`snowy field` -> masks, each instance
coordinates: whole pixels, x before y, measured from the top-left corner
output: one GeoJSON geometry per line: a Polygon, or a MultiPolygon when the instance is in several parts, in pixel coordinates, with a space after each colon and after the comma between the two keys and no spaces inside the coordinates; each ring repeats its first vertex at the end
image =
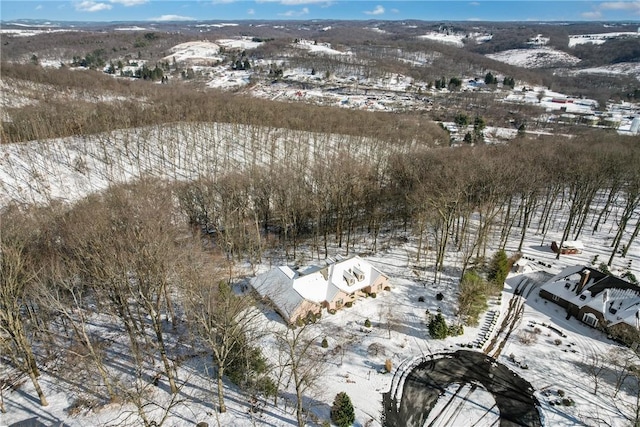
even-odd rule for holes
{"type": "MultiPolygon", "coordinates": [[[[391,388],[393,374],[383,373],[385,361],[389,358],[395,368],[419,356],[456,350],[468,345],[479,351],[487,347],[497,333],[516,288],[525,276],[511,275],[500,298],[490,301],[489,309],[477,327],[467,327],[461,336],[435,341],[428,336],[426,312],[441,311],[449,323],[456,323],[456,290],[463,253],[448,252],[443,276],[435,285],[431,269],[433,254],[428,252],[419,265],[415,262],[417,242],[409,235],[386,232],[379,241],[379,252],[372,255],[370,240],[361,235],[354,249],[391,277],[392,290],[363,300],[332,315],[325,312],[313,333],[328,340],[328,349],[321,349],[327,364],[318,388],[310,396],[310,425],[318,425],[329,417],[329,407],[336,393],[346,390],[356,407],[356,426],[380,426],[381,396],[391,388]],[[441,291],[445,297],[441,302],[435,296],[441,291]],[[363,326],[368,318],[372,327],[363,326]]],[[[350,139],[244,126],[196,124],[187,126],[165,126],[114,132],[86,139],[74,138],[1,146],[0,169],[3,196],[27,202],[46,202],[60,198],[70,202],[110,184],[149,174],[187,180],[204,171],[214,173],[253,164],[290,159],[292,154],[308,156],[347,144],[350,139]],[[266,140],[279,141],[275,149],[263,152],[239,143],[261,136],[266,140]],[[308,141],[309,152],[298,150],[303,137],[308,141]]],[[[548,426],[602,425],[596,418],[616,427],[626,425],[625,419],[611,403],[612,383],[602,380],[598,394],[594,394],[589,363],[619,346],[575,319],[567,321],[561,308],[538,298],[534,285],[524,297],[524,314],[504,345],[497,359],[531,383],[542,406],[542,414],[548,426]],[[522,333],[540,328],[537,341],[524,346],[519,339],[522,333]],[[575,406],[556,406],[560,389],[575,402],[575,406]],[[543,322],[565,333],[558,345],[554,331],[543,326],[543,322]]],[[[182,364],[177,374],[184,383],[178,402],[169,403],[169,395],[163,387],[149,389],[155,401],[172,407],[167,425],[190,426],[200,421],[227,426],[291,426],[294,422],[291,390],[286,391],[276,407],[270,401],[259,401],[255,411],[249,411],[251,402],[230,384],[226,384],[229,412],[217,415],[212,403],[214,386],[207,372],[212,372],[207,358],[193,357],[182,364]]],[[[67,411],[78,396],[76,389],[61,381],[55,364],[44,366],[42,382],[51,405],[43,409],[35,400],[31,382],[24,382],[17,390],[5,392],[4,398],[8,413],[0,415],[0,426],[36,417],[48,425],[63,422],[68,426],[136,424],[132,406],[112,404],[72,416],[67,411]]],[[[562,236],[557,224],[544,239],[530,232],[522,254],[530,261],[524,272],[531,278],[539,271],[554,275],[568,265],[590,264],[595,256],[604,261],[608,256],[612,235],[608,225],[595,234],[584,233],[585,253],[556,260],[548,245],[562,236]]],[[[460,392],[444,395],[436,408],[459,407],[455,414],[443,409],[435,424],[454,426],[461,420],[474,419],[485,426],[498,420],[489,394],[477,387],[463,388],[460,392]]],[[[109,360],[127,364],[122,332],[113,329],[105,316],[95,315],[92,320],[97,330],[111,343],[109,360]]],[[[639,277],[640,247],[636,242],[626,259],[615,259],[611,271],[618,275],[629,270],[639,277]]],[[[279,253],[263,258],[263,263],[246,270],[240,283],[284,261],[279,253]]],[[[263,307],[262,321],[274,332],[285,328],[276,314],[263,307]]],[[[277,357],[272,336],[266,336],[261,346],[269,358],[277,357]]],[[[301,265],[320,263],[302,248],[297,262],[301,265]]],[[[377,152],[374,141],[367,144],[356,145],[363,155],[370,156],[377,152]]],[[[516,252],[516,238],[505,247],[508,253],[516,252]]],[[[630,402],[624,393],[618,394],[616,402],[630,402]]],[[[341,253],[334,247],[332,254],[341,253]]]]}
{"type": "Polygon", "coordinates": [[[510,65],[526,68],[538,68],[574,65],[579,63],[580,59],[567,53],[548,47],[538,47],[527,49],[515,49],[503,51],[492,54],[487,54],[486,56],[497,61],[506,63],[510,65]]]}
{"type": "Polygon", "coordinates": [[[604,33],[592,34],[570,35],[569,40],[568,46],[573,47],[577,45],[590,43],[591,44],[604,44],[608,40],[619,38],[635,38],[640,37],[640,31],[638,32],[616,32],[604,33]]]}
{"type": "MultiPolygon", "coordinates": [[[[429,339],[425,312],[441,310],[449,323],[454,322],[456,275],[459,262],[458,254],[451,252],[447,255],[447,268],[442,280],[434,285],[432,274],[414,263],[416,242],[401,235],[385,235],[382,239],[382,251],[366,258],[391,277],[392,290],[380,293],[377,298],[363,299],[333,315],[326,313],[312,331],[319,337],[326,337],[329,344],[327,349],[318,348],[324,355],[326,371],[309,397],[313,415],[309,425],[318,425],[329,417],[329,408],[335,394],[343,390],[350,395],[356,411],[356,426],[380,426],[381,394],[390,390],[393,374],[384,373],[385,359],[390,359],[395,367],[416,357],[455,350],[478,339],[490,319],[484,317],[477,328],[466,327],[463,336],[441,340],[429,339]],[[445,299],[437,302],[435,294],[444,292],[445,299]],[[367,318],[372,323],[370,328],[363,326],[367,318]]],[[[526,296],[523,316],[508,340],[498,359],[532,384],[541,403],[541,412],[547,426],[603,425],[623,426],[627,423],[611,403],[612,384],[602,379],[598,394],[593,394],[593,380],[589,375],[590,362],[620,347],[596,331],[573,319],[567,322],[562,308],[540,299],[534,291],[526,296]],[[537,342],[524,346],[519,340],[520,333],[542,328],[537,342]],[[550,404],[558,399],[558,389],[574,401],[576,406],[565,407],[550,404]],[[558,335],[542,323],[564,331],[561,344],[556,343],[558,335]]],[[[212,404],[215,386],[207,375],[207,359],[195,357],[181,365],[178,377],[185,382],[179,397],[186,400],[173,406],[167,425],[191,426],[200,421],[223,426],[292,426],[295,422],[290,394],[286,393],[276,408],[270,401],[259,401],[255,412],[249,411],[250,402],[231,385],[226,383],[228,413],[217,415],[212,404]]],[[[46,367],[42,382],[51,405],[43,409],[32,397],[35,392],[27,381],[18,390],[5,392],[4,398],[8,413],[0,415],[0,425],[10,425],[15,422],[36,417],[47,424],[63,423],[68,426],[116,425],[133,416],[133,408],[126,405],[111,404],[96,410],[70,417],[65,411],[72,403],[73,397],[59,380],[54,367],[46,367]]],[[[438,416],[433,425],[447,426],[470,425],[493,425],[498,419],[491,396],[480,387],[468,385],[456,393],[446,392],[436,406],[438,416]],[[453,412],[439,409],[451,407],[450,397],[457,410],[453,412]]],[[[523,255],[534,260],[524,273],[529,275],[540,270],[554,275],[565,266],[590,262],[593,256],[605,254],[606,230],[585,240],[586,250],[583,254],[563,257],[558,261],[538,236],[531,236],[525,243],[523,255]]],[[[514,289],[524,276],[510,275],[501,298],[490,302],[489,313],[505,313],[514,289]]],[[[126,360],[119,343],[124,338],[108,328],[108,318],[94,316],[96,327],[104,329],[105,336],[111,341],[114,360],[126,360]]],[[[264,308],[263,320],[273,332],[285,328],[276,314],[264,308]]],[[[276,358],[273,337],[266,336],[261,347],[269,357],[276,358]]],[[[632,261],[635,266],[640,265],[640,250],[636,244],[625,262],[632,261]]],[[[169,398],[163,387],[150,390],[160,402],[169,398]]],[[[370,242],[363,236],[357,245],[358,252],[368,252],[370,242]]],[[[258,267],[257,272],[265,271],[280,260],[273,258],[258,267]]],[[[627,395],[619,393],[618,402],[629,403],[627,395]]],[[[554,230],[549,239],[558,237],[560,230],[554,230]]],[[[306,264],[320,263],[306,257],[306,264]]],[[[619,259],[614,272],[623,264],[619,259]]]]}

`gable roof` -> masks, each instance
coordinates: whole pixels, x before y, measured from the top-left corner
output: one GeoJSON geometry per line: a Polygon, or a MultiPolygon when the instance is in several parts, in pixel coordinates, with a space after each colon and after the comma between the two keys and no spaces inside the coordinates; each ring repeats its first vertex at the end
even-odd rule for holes
{"type": "Polygon", "coordinates": [[[329,259],[327,266],[312,266],[300,271],[294,270],[287,266],[276,267],[267,272],[256,277],[250,283],[262,298],[269,298],[283,316],[290,319],[298,307],[306,300],[317,304],[332,301],[340,291],[350,294],[370,286],[384,274],[370,264],[359,257],[355,256],[350,258],[337,260],[329,259]]]}
{"type": "Polygon", "coordinates": [[[251,284],[262,298],[268,298],[275,306],[275,307],[285,318],[290,319],[297,308],[303,303],[304,298],[292,288],[292,281],[296,274],[293,270],[286,266],[282,266],[271,269],[271,270],[252,279],[251,284]]]}
{"type": "Polygon", "coordinates": [[[625,323],[640,330],[640,287],[619,278],[585,266],[572,266],[566,268],[543,285],[542,289],[580,308],[588,307],[600,313],[610,326],[621,323],[625,323]],[[586,283],[582,287],[580,282],[586,279],[586,283]]]}

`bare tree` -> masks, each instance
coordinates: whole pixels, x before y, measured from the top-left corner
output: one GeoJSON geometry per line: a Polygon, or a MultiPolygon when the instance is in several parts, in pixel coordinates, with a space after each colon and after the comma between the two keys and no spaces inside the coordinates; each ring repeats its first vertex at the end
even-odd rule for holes
{"type": "Polygon", "coordinates": [[[218,409],[221,413],[226,412],[223,381],[227,368],[242,357],[243,353],[249,352],[252,347],[249,343],[260,337],[263,333],[259,320],[260,312],[254,307],[252,298],[246,294],[235,294],[230,283],[220,278],[224,276],[224,260],[217,259],[218,264],[213,263],[201,254],[194,254],[187,266],[193,274],[185,275],[186,281],[183,291],[189,319],[199,339],[204,343],[211,354],[216,368],[218,409]]]}
{"type": "Polygon", "coordinates": [[[296,398],[296,416],[299,427],[304,427],[306,422],[305,412],[307,408],[304,397],[309,398],[308,393],[317,392],[319,385],[318,383],[324,374],[325,370],[324,361],[317,350],[318,340],[321,335],[316,332],[313,324],[306,324],[298,328],[288,328],[276,336],[279,350],[285,354],[286,368],[289,378],[288,382],[293,382],[296,398]]]}
{"type": "Polygon", "coordinates": [[[29,305],[30,300],[37,291],[39,279],[38,270],[32,255],[28,249],[29,232],[28,228],[21,228],[22,222],[19,217],[29,213],[18,213],[18,215],[3,215],[0,219],[1,235],[0,249],[0,336],[4,344],[3,349],[16,367],[30,378],[37,393],[42,406],[47,406],[48,402],[38,380],[40,374],[33,348],[33,342],[34,338],[30,332],[29,324],[31,324],[29,305]]]}

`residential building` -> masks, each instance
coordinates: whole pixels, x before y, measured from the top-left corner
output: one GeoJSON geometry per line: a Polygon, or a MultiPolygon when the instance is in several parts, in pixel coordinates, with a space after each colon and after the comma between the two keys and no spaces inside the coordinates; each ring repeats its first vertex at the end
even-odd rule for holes
{"type": "Polygon", "coordinates": [[[299,319],[304,319],[312,315],[317,315],[324,309],[332,311],[337,310],[352,303],[359,298],[372,294],[376,294],[389,285],[388,277],[368,262],[357,256],[347,258],[329,259],[325,266],[312,266],[302,270],[297,270],[287,266],[280,266],[256,277],[252,280],[251,285],[262,298],[269,301],[277,312],[289,323],[294,323],[299,319]]]}
{"type": "Polygon", "coordinates": [[[549,300],[567,309],[567,317],[573,317],[595,328],[604,330],[630,345],[637,340],[640,330],[640,287],[615,276],[584,266],[573,266],[565,269],[542,286],[539,293],[542,298],[549,300]]]}

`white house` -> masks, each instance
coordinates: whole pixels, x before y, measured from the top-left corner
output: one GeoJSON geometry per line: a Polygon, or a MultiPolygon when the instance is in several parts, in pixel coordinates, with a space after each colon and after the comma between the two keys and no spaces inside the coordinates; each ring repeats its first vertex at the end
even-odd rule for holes
{"type": "Polygon", "coordinates": [[[262,298],[271,302],[276,310],[287,321],[292,323],[299,319],[305,318],[311,314],[318,314],[324,307],[328,310],[337,310],[368,294],[376,294],[388,286],[388,277],[368,262],[357,256],[345,259],[329,260],[325,266],[312,266],[302,270],[295,270],[287,266],[280,266],[256,277],[251,281],[251,285],[262,298]]]}

